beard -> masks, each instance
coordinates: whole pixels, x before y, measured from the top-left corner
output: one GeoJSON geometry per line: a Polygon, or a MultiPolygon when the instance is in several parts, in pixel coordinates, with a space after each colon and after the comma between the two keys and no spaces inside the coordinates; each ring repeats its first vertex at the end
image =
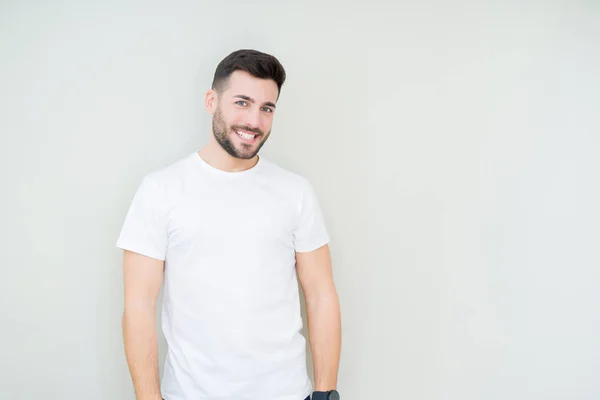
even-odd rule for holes
{"type": "Polygon", "coordinates": [[[258,128],[251,128],[247,126],[238,125],[234,125],[228,128],[221,112],[220,107],[218,107],[213,116],[212,125],[213,134],[217,141],[226,152],[233,157],[241,159],[251,159],[257,154],[268,138],[270,134],[270,130],[266,135],[258,128]],[[233,131],[238,129],[254,133],[259,135],[257,143],[251,144],[241,143],[237,148],[230,136],[230,133],[237,134],[233,131]]]}

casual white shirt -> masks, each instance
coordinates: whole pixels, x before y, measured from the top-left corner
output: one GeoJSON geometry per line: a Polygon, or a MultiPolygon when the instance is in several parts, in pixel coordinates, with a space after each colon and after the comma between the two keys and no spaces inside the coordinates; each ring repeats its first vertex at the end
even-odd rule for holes
{"type": "Polygon", "coordinates": [[[273,400],[302,400],[313,391],[306,369],[306,343],[303,334],[298,285],[295,267],[295,252],[309,252],[329,243],[329,237],[315,193],[308,180],[260,157],[256,166],[241,172],[227,172],[214,168],[194,153],[164,168],[147,174],[142,180],[128,211],[116,246],[166,262],[162,310],[162,327],[168,346],[161,385],[162,396],[167,400],[241,400],[263,398],[273,400]]]}

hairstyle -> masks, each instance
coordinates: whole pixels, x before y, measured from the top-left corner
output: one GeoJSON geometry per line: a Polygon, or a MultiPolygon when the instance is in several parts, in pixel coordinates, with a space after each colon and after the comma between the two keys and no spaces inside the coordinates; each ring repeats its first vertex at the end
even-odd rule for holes
{"type": "Polygon", "coordinates": [[[239,70],[247,72],[257,78],[266,79],[270,79],[276,82],[280,94],[281,88],[286,78],[286,74],[284,69],[280,62],[273,56],[256,50],[246,49],[242,49],[233,52],[223,59],[217,66],[211,88],[220,93],[226,88],[230,76],[234,71],[239,70]]]}

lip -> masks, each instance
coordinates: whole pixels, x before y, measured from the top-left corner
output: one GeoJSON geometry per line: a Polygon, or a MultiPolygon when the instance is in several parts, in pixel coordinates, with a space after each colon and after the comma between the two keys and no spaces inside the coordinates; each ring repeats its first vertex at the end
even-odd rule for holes
{"type": "Polygon", "coordinates": [[[241,136],[236,133],[237,130],[234,129],[233,132],[234,135],[241,141],[245,143],[252,144],[256,142],[259,138],[261,135],[253,132],[249,132],[244,130],[239,130],[241,132],[255,135],[254,139],[249,140],[241,137],[241,136]]]}

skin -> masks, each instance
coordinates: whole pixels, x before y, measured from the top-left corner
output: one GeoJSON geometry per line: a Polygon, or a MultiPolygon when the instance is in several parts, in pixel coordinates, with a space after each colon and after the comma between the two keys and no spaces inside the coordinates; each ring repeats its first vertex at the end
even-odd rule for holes
{"type": "Polygon", "coordinates": [[[329,246],[325,245],[318,249],[308,252],[296,252],[296,266],[300,283],[304,292],[306,305],[308,325],[309,341],[311,348],[314,375],[315,391],[329,391],[337,388],[337,378],[339,365],[341,345],[341,321],[340,306],[337,291],[334,284],[329,246]]]}
{"type": "Polygon", "coordinates": [[[125,353],[136,395],[137,400],[161,400],[158,364],[158,347],[156,315],[156,305],[158,296],[163,280],[163,261],[125,250],[123,257],[124,285],[124,309],[122,319],[122,323],[125,353]]]}
{"type": "Polygon", "coordinates": [[[208,144],[198,153],[206,162],[219,169],[230,172],[242,171],[253,167],[258,161],[258,152],[267,140],[270,134],[278,96],[277,84],[272,80],[268,80],[256,78],[243,71],[235,71],[230,76],[226,86],[220,93],[212,89],[207,92],[205,98],[205,108],[213,117],[213,134],[210,138],[208,144]],[[245,141],[236,134],[235,130],[258,135],[253,144],[245,141]]]}
{"type": "MultiPolygon", "coordinates": [[[[226,87],[220,93],[211,89],[206,93],[205,107],[213,117],[213,134],[204,148],[198,154],[213,167],[230,172],[242,171],[253,167],[258,161],[258,152],[270,135],[276,103],[279,95],[275,81],[256,78],[243,71],[235,71],[230,77],[226,87]],[[252,143],[243,140],[234,131],[240,130],[259,135],[252,143]]],[[[156,309],[159,292],[163,282],[164,261],[125,250],[123,258],[124,284],[124,308],[122,322],[125,352],[137,400],[161,400],[158,367],[158,337],[156,325],[156,309]]],[[[336,388],[341,345],[341,322],[339,301],[333,278],[329,246],[325,245],[312,252],[296,252],[296,266],[299,280],[305,295],[309,336],[314,369],[315,391],[328,391],[336,388]]]]}

